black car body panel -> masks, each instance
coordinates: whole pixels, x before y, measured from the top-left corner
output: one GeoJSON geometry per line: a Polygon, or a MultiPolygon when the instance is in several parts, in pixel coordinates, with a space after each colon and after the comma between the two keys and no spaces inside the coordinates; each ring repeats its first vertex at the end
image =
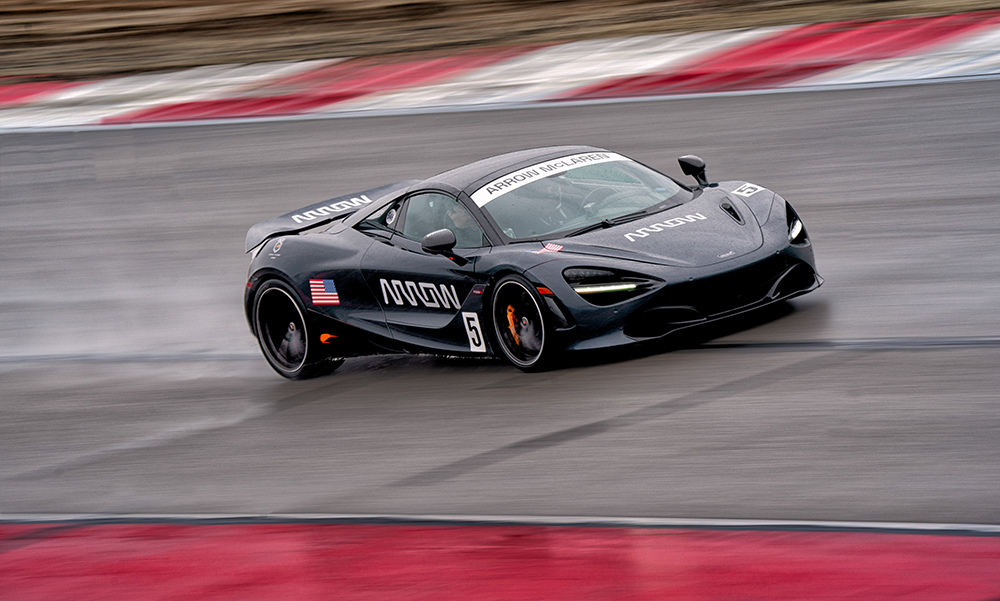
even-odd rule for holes
{"type": "Polygon", "coordinates": [[[321,226],[335,220],[342,219],[356,212],[361,208],[386,195],[403,190],[420,180],[409,180],[383,186],[323,201],[257,224],[249,229],[246,240],[246,252],[250,252],[270,237],[292,234],[321,226]]]}
{"type": "Polygon", "coordinates": [[[544,353],[613,347],[666,336],[672,332],[804,294],[821,285],[808,236],[795,211],[775,192],[740,180],[691,188],[618,154],[592,147],[575,146],[535,149],[502,155],[448,171],[425,181],[404,181],[318,203],[254,226],[247,235],[247,251],[253,251],[245,297],[246,317],[273,367],[286,378],[320,374],[306,368],[334,358],[386,352],[403,352],[505,356],[522,369],[535,368],[544,353]],[[422,247],[421,236],[448,227],[455,247],[440,251],[422,247]],[[306,352],[287,352],[297,337],[306,352]],[[273,292],[278,282],[298,295],[273,292]],[[268,317],[285,310],[293,319],[268,317]]]}

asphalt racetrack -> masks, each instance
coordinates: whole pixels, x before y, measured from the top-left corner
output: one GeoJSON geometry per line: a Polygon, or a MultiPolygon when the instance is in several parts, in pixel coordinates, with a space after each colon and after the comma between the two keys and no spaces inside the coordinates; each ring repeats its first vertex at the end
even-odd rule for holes
{"type": "Polygon", "coordinates": [[[726,518],[1000,524],[1000,121],[997,111],[1000,80],[900,87],[682,99],[509,110],[156,128],[0,134],[0,514],[331,514],[726,518]],[[249,225],[313,202],[391,181],[428,176],[474,159],[527,146],[577,143],[607,146],[680,177],[675,157],[693,152],[707,160],[709,179],[744,179],[773,188],[793,203],[811,232],[825,286],[770,312],[642,353],[577,357],[578,367],[526,375],[498,361],[399,356],[349,360],[334,376],[288,383],[270,370],[249,333],[240,307],[248,260],[242,249],[249,225]]]}

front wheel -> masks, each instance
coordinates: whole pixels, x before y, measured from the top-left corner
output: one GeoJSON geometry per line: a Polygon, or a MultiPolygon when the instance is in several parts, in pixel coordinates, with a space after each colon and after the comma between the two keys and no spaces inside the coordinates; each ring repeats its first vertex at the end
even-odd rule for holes
{"type": "Polygon", "coordinates": [[[328,358],[318,349],[319,341],[312,339],[305,312],[293,288],[281,280],[271,280],[264,283],[256,293],[253,306],[253,318],[258,341],[264,356],[275,371],[288,379],[305,379],[330,373],[342,364],[342,360],[328,358]]]}
{"type": "Polygon", "coordinates": [[[501,279],[496,285],[491,296],[491,318],[495,338],[502,353],[514,366],[524,371],[533,371],[543,369],[548,363],[548,358],[551,354],[546,347],[548,332],[539,298],[533,286],[521,276],[510,275],[501,279]]]}

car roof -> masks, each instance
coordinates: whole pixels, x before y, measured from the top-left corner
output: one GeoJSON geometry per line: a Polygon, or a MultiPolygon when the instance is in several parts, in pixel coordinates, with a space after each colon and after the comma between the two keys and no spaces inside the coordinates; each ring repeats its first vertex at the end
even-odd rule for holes
{"type": "Polygon", "coordinates": [[[597,151],[606,152],[606,149],[582,145],[574,146],[553,146],[516,151],[487,158],[438,174],[418,184],[415,188],[450,188],[470,194],[486,183],[506,173],[543,161],[564,156],[597,151]]]}

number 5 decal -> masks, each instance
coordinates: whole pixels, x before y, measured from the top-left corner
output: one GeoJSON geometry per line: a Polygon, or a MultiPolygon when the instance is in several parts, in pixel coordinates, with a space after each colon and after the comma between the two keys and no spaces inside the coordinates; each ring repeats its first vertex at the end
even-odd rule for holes
{"type": "Polygon", "coordinates": [[[462,312],[463,321],[469,340],[471,351],[485,353],[486,347],[477,313],[471,312],[462,312]]]}

